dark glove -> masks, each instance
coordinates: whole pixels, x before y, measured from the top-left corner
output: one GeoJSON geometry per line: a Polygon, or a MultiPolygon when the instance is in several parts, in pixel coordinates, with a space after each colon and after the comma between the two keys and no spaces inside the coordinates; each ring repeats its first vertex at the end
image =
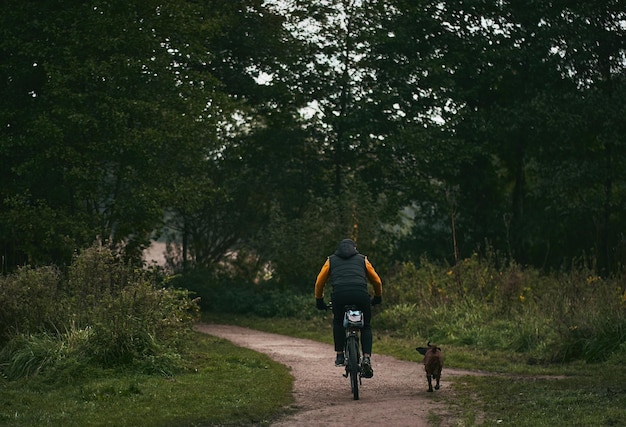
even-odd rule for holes
{"type": "Polygon", "coordinates": [[[320,310],[328,310],[329,306],[325,303],[323,298],[317,298],[316,301],[316,308],[320,310]]]}
{"type": "Polygon", "coordinates": [[[371,305],[377,305],[382,303],[382,297],[380,296],[374,296],[371,300],[371,305]]]}

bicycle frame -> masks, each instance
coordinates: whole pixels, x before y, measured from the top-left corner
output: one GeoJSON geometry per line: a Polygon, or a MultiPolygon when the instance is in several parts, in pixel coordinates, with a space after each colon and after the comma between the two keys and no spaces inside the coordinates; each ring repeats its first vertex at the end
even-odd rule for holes
{"type": "MultiPolygon", "coordinates": [[[[350,378],[351,390],[353,394],[354,400],[359,400],[359,387],[362,383],[362,378],[360,346],[360,336],[361,326],[356,325],[346,321],[345,324],[345,328],[346,334],[344,346],[344,351],[346,363],[344,378],[350,378]]],[[[345,314],[350,310],[357,311],[362,317],[362,312],[355,306],[347,306],[343,309],[345,314]]]]}

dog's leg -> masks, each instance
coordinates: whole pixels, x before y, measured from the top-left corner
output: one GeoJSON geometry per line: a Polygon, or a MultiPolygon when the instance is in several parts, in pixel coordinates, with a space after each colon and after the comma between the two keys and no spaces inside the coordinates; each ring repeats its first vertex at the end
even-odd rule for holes
{"type": "Polygon", "coordinates": [[[440,381],[441,373],[437,373],[435,377],[436,381],[435,389],[438,390],[440,389],[440,381]]]}
{"type": "Polygon", "coordinates": [[[432,381],[432,376],[429,374],[427,374],[428,390],[426,391],[431,392],[433,392],[432,381]]]}

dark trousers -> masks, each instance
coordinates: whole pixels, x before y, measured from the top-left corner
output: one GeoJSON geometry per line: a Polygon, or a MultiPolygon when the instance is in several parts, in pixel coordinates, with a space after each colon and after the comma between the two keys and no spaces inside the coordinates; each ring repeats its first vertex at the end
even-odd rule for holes
{"type": "Polygon", "coordinates": [[[331,297],[333,308],[333,333],[335,352],[342,352],[344,349],[345,333],[345,329],[343,325],[343,321],[346,305],[355,305],[363,312],[364,320],[364,325],[361,331],[361,345],[363,354],[371,354],[373,338],[370,324],[371,320],[371,306],[369,293],[361,292],[344,292],[340,293],[333,293],[331,297]]]}

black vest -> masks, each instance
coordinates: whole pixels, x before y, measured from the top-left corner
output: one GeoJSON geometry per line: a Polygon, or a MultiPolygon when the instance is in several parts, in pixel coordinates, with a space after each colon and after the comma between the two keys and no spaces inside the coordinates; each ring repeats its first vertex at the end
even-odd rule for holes
{"type": "Polygon", "coordinates": [[[365,262],[365,256],[357,253],[349,258],[343,258],[336,255],[329,256],[330,266],[330,279],[333,286],[333,293],[354,292],[363,292],[367,293],[367,282],[365,262]]]}

